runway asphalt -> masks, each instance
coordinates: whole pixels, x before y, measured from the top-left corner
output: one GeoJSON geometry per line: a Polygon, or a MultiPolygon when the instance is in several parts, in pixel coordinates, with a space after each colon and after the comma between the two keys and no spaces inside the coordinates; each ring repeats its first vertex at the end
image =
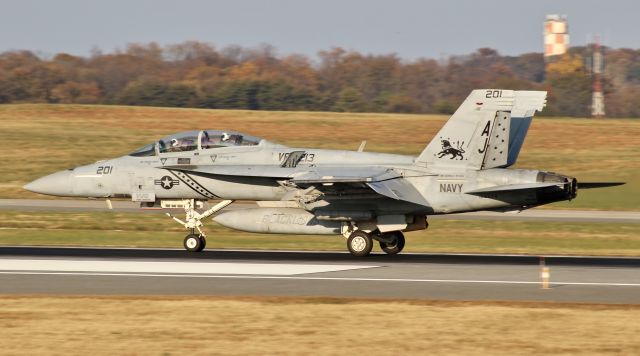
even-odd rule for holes
{"type": "Polygon", "coordinates": [[[550,289],[541,289],[539,256],[496,255],[401,254],[394,256],[375,254],[367,258],[355,258],[346,253],[322,252],[209,250],[199,253],[170,249],[124,249],[0,247],[0,294],[163,295],[288,296],[311,296],[420,299],[574,302],[640,304],[640,258],[570,257],[545,257],[545,263],[550,269],[550,289]]]}
{"type": "MultiPolygon", "coordinates": [[[[429,219],[462,220],[497,220],[579,222],[626,223],[640,223],[640,212],[626,211],[600,211],[578,210],[538,209],[531,209],[516,213],[486,212],[475,212],[467,213],[429,216],[429,219]]],[[[65,199],[53,200],[19,199],[0,199],[0,209],[11,210],[44,211],[109,211],[104,200],[69,200],[65,199]]],[[[149,212],[153,213],[162,212],[161,210],[141,210],[138,204],[130,201],[112,201],[113,211],[126,212],[149,212]]],[[[236,202],[225,209],[227,210],[242,209],[256,207],[253,202],[236,202]]]]}

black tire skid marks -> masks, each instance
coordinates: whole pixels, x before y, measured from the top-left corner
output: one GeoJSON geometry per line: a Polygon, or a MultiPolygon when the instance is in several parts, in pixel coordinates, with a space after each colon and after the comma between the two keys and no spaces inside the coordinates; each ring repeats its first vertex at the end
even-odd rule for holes
{"type": "Polygon", "coordinates": [[[197,193],[209,199],[219,199],[219,197],[214,194],[197,181],[191,176],[181,171],[177,171],[169,170],[169,172],[181,181],[187,186],[197,193]]]}

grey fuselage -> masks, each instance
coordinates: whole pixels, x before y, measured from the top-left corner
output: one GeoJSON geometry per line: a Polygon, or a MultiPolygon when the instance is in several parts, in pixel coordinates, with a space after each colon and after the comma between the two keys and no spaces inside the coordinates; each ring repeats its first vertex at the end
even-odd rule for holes
{"type": "Polygon", "coordinates": [[[295,148],[272,144],[263,140],[258,146],[222,147],[181,152],[167,152],[152,156],[123,156],[55,173],[30,183],[27,189],[45,194],[76,197],[130,197],[141,202],[168,199],[216,199],[270,201],[294,200],[298,206],[308,211],[331,212],[335,215],[373,215],[405,214],[428,215],[483,210],[516,210],[559,200],[564,200],[564,196],[542,196],[534,190],[499,192],[481,195],[464,193],[477,189],[499,185],[533,183],[540,181],[542,172],[531,170],[506,169],[470,170],[446,170],[434,171],[414,164],[415,156],[338,150],[295,148]],[[287,184],[287,178],[279,177],[252,176],[250,171],[285,170],[292,175],[324,166],[343,167],[345,171],[372,166],[384,167],[399,173],[416,188],[424,203],[418,204],[379,195],[364,186],[352,185],[347,188],[323,186],[323,195],[314,199],[286,199],[307,187],[287,184]],[[220,167],[246,167],[238,174],[205,174],[179,169],[201,165],[220,167]],[[303,156],[294,168],[282,168],[282,164],[292,152],[304,152],[303,156]]]}

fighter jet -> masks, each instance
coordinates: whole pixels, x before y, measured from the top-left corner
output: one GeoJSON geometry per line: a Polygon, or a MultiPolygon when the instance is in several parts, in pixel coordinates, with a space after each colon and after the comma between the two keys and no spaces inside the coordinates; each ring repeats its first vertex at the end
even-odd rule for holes
{"type": "MultiPolygon", "coordinates": [[[[223,226],[247,232],[282,234],[331,234],[345,236],[349,252],[355,256],[369,256],[376,240],[386,254],[398,254],[405,246],[405,232],[427,229],[430,215],[486,210],[506,212],[523,210],[553,202],[575,199],[578,188],[577,178],[546,171],[507,168],[515,163],[535,112],[542,110],[546,103],[546,92],[484,89],[473,91],[417,157],[404,155],[364,152],[363,145],[356,151],[288,147],[234,131],[206,130],[177,133],[163,138],[124,156],[54,173],[27,184],[24,188],[37,193],[59,196],[101,198],[129,198],[147,208],[184,209],[185,219],[167,214],[189,231],[183,243],[186,251],[201,252],[207,244],[202,222],[209,217],[223,226]],[[236,200],[257,201],[257,207],[239,210],[221,211],[236,200]],[[222,200],[209,209],[208,200],[222,200]]],[[[587,188],[604,186],[600,183],[583,186],[587,188]]]]}

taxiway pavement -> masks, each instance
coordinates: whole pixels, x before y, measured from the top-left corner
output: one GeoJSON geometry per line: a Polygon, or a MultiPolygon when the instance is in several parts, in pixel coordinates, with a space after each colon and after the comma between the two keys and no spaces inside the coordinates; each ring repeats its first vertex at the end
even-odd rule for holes
{"type": "Polygon", "coordinates": [[[538,256],[503,255],[402,254],[394,256],[375,254],[367,258],[355,258],[346,253],[326,252],[221,250],[206,250],[201,253],[189,253],[183,250],[165,249],[114,249],[42,247],[0,247],[0,294],[161,295],[296,296],[468,300],[541,301],[640,304],[640,258],[581,257],[561,256],[546,257],[545,262],[551,273],[550,289],[542,289],[538,256]]]}

